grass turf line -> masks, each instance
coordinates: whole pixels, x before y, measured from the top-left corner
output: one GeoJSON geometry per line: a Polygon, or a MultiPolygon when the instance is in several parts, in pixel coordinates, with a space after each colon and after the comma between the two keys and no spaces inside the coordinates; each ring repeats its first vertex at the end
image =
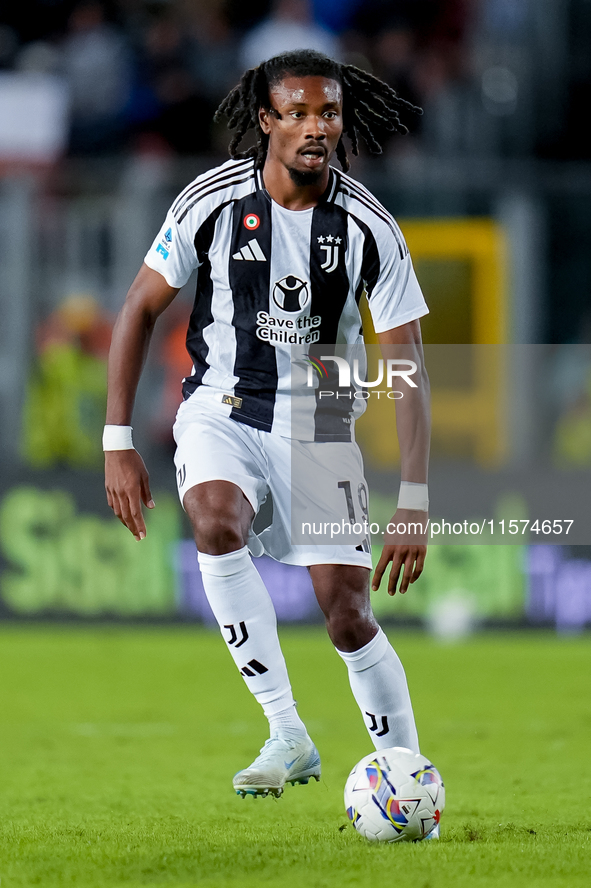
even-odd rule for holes
{"type": "Polygon", "coordinates": [[[591,829],[588,737],[591,724],[589,638],[559,639],[549,634],[485,635],[445,648],[420,635],[389,633],[407,669],[423,749],[445,776],[448,803],[442,819],[442,841],[416,845],[370,845],[347,826],[342,801],[343,784],[352,765],[372,748],[347,685],[346,671],[322,630],[282,630],[282,640],[300,710],[323,758],[323,780],[308,786],[287,787],[283,799],[240,799],[232,793],[231,774],[250,762],[267,736],[265,720],[240,680],[218,634],[196,629],[45,628],[5,626],[0,631],[0,876],[2,888],[33,885],[54,886],[242,886],[373,886],[379,878],[425,888],[453,886],[574,886],[588,884],[591,829]]]}

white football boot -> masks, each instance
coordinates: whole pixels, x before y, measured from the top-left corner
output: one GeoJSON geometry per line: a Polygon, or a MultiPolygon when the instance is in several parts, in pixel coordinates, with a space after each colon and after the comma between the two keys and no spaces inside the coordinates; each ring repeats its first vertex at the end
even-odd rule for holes
{"type": "Polygon", "coordinates": [[[321,774],[320,756],[310,737],[306,736],[300,740],[291,740],[276,738],[267,740],[259,755],[248,768],[238,772],[233,779],[235,792],[243,798],[247,795],[264,796],[271,794],[277,797],[281,796],[285,784],[307,784],[312,776],[319,782],[321,774]]]}
{"type": "Polygon", "coordinates": [[[438,822],[424,838],[423,841],[428,840],[436,840],[440,838],[440,825],[438,822]]]}

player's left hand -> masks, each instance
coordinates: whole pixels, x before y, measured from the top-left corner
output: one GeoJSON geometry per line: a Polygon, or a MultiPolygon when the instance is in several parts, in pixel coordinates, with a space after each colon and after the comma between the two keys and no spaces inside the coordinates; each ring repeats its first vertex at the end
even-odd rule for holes
{"type": "Polygon", "coordinates": [[[384,546],[372,580],[372,590],[376,591],[379,587],[388,564],[393,563],[388,578],[388,594],[392,596],[396,594],[398,584],[400,579],[399,592],[404,595],[410,585],[419,578],[423,570],[427,547],[428,512],[400,509],[395,513],[384,534],[384,546]]]}

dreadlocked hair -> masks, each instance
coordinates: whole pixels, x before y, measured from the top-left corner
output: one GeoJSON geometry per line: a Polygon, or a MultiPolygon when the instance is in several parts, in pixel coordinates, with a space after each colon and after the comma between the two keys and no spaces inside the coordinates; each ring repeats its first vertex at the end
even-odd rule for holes
{"type": "MultiPolygon", "coordinates": [[[[239,83],[224,99],[215,113],[214,120],[219,121],[224,117],[228,118],[228,128],[235,131],[229,146],[229,155],[235,159],[254,157],[256,167],[263,167],[269,139],[262,131],[259,121],[259,108],[270,109],[270,90],[286,77],[320,76],[338,81],[343,90],[343,134],[349,138],[353,155],[359,154],[359,137],[363,138],[371,154],[381,154],[380,130],[405,134],[409,131],[400,118],[401,110],[422,114],[422,109],[399,97],[390,86],[371,74],[352,65],[342,64],[318,52],[311,50],[298,50],[278,55],[245,72],[239,83]],[[254,129],[256,144],[245,151],[238,151],[239,145],[249,129],[254,129]]],[[[336,147],[336,155],[344,171],[348,171],[350,165],[342,136],[336,147]]]]}

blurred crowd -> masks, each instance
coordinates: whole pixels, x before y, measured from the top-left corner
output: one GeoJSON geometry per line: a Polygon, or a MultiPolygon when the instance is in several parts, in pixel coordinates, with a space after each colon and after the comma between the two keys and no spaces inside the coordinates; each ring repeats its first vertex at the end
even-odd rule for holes
{"type": "Polygon", "coordinates": [[[393,86],[401,96],[419,105],[465,73],[465,36],[479,0],[252,0],[247,5],[236,0],[22,0],[4,8],[0,24],[0,69],[62,78],[68,93],[70,130],[69,151],[72,155],[110,153],[130,149],[189,154],[213,150],[221,138],[212,121],[216,107],[248,67],[284,50],[309,47],[372,71],[393,86]]]}

